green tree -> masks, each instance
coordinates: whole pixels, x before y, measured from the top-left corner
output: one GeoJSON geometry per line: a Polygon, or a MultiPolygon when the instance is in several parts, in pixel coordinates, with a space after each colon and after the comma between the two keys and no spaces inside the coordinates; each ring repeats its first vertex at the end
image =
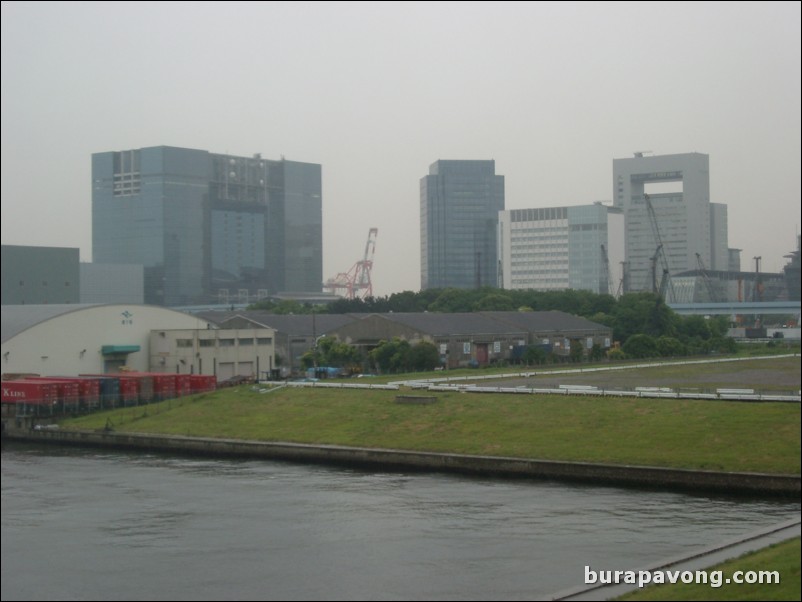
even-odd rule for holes
{"type": "Polygon", "coordinates": [[[398,372],[408,370],[410,345],[408,341],[396,337],[389,341],[381,341],[378,346],[369,353],[369,358],[373,365],[383,372],[398,372]]]}
{"type": "Polygon", "coordinates": [[[614,312],[614,338],[619,341],[625,341],[634,334],[647,334],[655,337],[664,336],[675,336],[679,318],[664,302],[657,294],[645,292],[627,294],[620,298],[614,312]]]}
{"type": "Polygon", "coordinates": [[[727,336],[730,326],[730,321],[728,316],[724,315],[715,315],[717,316],[712,316],[708,323],[712,336],[723,338],[727,336]]]}
{"type": "Polygon", "coordinates": [[[435,301],[429,305],[429,311],[446,313],[465,312],[471,311],[472,303],[470,297],[469,291],[459,289],[449,288],[442,291],[435,301]]]}
{"type": "Polygon", "coordinates": [[[608,350],[607,355],[608,359],[615,361],[620,361],[626,359],[626,355],[622,349],[618,348],[608,350]]]}
{"type": "Polygon", "coordinates": [[[357,348],[342,342],[333,337],[323,337],[318,340],[316,348],[309,350],[301,356],[301,364],[303,368],[309,368],[315,366],[327,366],[341,368],[349,368],[359,366],[362,360],[361,352],[357,348]]]}
{"type": "Polygon", "coordinates": [[[712,334],[710,326],[707,320],[703,316],[697,315],[686,316],[680,321],[679,326],[680,335],[689,339],[696,337],[703,340],[707,340],[711,338],[712,334]]]}
{"type": "Polygon", "coordinates": [[[731,337],[726,337],[714,336],[710,341],[711,349],[720,352],[718,353],[732,354],[737,352],[738,348],[736,341],[731,337]]]}
{"type": "Polygon", "coordinates": [[[547,353],[541,346],[535,345],[529,345],[524,352],[522,358],[527,365],[540,364],[544,364],[547,359],[547,353]]]}
{"type": "Polygon", "coordinates": [[[433,370],[440,365],[440,357],[438,349],[433,343],[426,341],[422,341],[411,347],[408,356],[408,365],[411,370],[416,371],[429,371],[433,370]]]}
{"type": "Polygon", "coordinates": [[[598,343],[594,343],[590,351],[589,357],[591,361],[596,362],[600,361],[604,359],[605,355],[603,348],[598,343]]]}
{"type": "Polygon", "coordinates": [[[658,353],[654,337],[644,334],[634,334],[623,344],[623,350],[627,356],[635,358],[645,358],[656,357],[658,353]]]}
{"type": "Polygon", "coordinates": [[[304,314],[311,313],[310,306],[306,305],[306,306],[294,300],[283,300],[273,306],[272,312],[276,314],[304,314]]]}
{"type": "Polygon", "coordinates": [[[661,336],[656,341],[657,354],[662,357],[676,357],[684,355],[686,354],[685,346],[677,339],[673,337],[661,336]]]}
{"type": "Polygon", "coordinates": [[[570,361],[574,363],[581,363],[583,359],[584,355],[584,351],[583,344],[582,340],[578,339],[573,339],[571,342],[570,352],[569,353],[570,361]]]}
{"type": "Polygon", "coordinates": [[[509,296],[497,293],[492,293],[486,295],[473,305],[473,311],[513,311],[515,308],[514,302],[509,296]]]}

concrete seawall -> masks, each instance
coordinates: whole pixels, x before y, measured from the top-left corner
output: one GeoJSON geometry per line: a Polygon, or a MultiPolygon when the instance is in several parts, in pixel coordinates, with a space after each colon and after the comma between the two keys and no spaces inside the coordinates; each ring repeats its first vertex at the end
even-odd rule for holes
{"type": "Polygon", "coordinates": [[[35,430],[10,430],[5,433],[8,439],[42,443],[133,449],[212,456],[239,457],[323,463],[360,467],[424,470],[504,477],[525,477],[613,485],[684,490],[711,491],[761,496],[800,497],[800,475],[776,475],[760,473],[735,473],[620,465],[549,461],[518,458],[421,452],[387,449],[272,442],[99,431],[35,430]]]}

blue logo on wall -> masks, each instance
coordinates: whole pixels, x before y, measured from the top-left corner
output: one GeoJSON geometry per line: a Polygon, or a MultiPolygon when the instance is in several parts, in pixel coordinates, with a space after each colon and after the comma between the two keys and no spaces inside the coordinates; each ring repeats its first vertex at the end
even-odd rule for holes
{"type": "Polygon", "coordinates": [[[133,319],[133,314],[127,310],[121,313],[123,319],[120,324],[127,325],[132,325],[133,322],[132,317],[133,319]]]}

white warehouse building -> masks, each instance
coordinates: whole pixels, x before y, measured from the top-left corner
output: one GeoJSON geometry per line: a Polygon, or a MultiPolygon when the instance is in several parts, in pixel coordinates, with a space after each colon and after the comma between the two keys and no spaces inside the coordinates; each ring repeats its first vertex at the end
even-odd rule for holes
{"type": "Polygon", "coordinates": [[[236,375],[255,377],[274,366],[275,358],[274,333],[273,329],[221,330],[202,318],[163,307],[129,304],[85,305],[70,304],[66,305],[2,305],[2,374],[7,375],[34,373],[47,376],[114,373],[123,370],[143,372],[214,374],[220,381],[236,375]]]}

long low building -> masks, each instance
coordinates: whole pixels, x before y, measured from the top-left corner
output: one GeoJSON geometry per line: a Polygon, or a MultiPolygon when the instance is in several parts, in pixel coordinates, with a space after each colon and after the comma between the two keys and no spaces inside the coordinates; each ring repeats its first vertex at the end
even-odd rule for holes
{"type": "Polygon", "coordinates": [[[530,345],[566,358],[579,345],[586,356],[595,347],[608,350],[612,341],[611,328],[560,311],[536,312],[412,313],[280,315],[260,311],[208,312],[195,315],[155,306],[113,304],[105,305],[72,305],[26,305],[2,307],[2,374],[76,375],[113,373],[122,370],[184,374],[209,374],[223,380],[236,376],[265,378],[291,375],[301,369],[301,358],[322,336],[330,336],[368,352],[385,340],[399,338],[414,344],[423,340],[437,345],[444,367],[479,366],[518,359],[530,345]]]}
{"type": "Polygon", "coordinates": [[[315,341],[323,336],[330,336],[366,351],[373,349],[383,340],[398,338],[414,343],[427,341],[437,345],[444,367],[477,366],[517,359],[528,346],[536,346],[563,357],[570,356],[572,346],[580,345],[586,356],[595,345],[608,350],[612,343],[612,328],[559,311],[532,312],[418,313],[387,313],[328,315],[280,315],[254,311],[237,312],[206,312],[201,315],[221,328],[273,328],[276,332],[276,351],[277,365],[286,371],[299,371],[301,355],[315,346],[315,341]]]}
{"type": "Polygon", "coordinates": [[[543,312],[487,312],[446,314],[434,313],[400,313],[374,314],[336,329],[331,334],[347,343],[369,350],[378,345],[380,341],[397,337],[413,343],[425,341],[435,344],[438,348],[443,365],[449,368],[484,365],[518,359],[527,347],[534,346],[563,357],[570,356],[572,346],[579,345],[586,356],[596,344],[603,349],[610,348],[612,341],[612,329],[560,311],[543,312]]]}

